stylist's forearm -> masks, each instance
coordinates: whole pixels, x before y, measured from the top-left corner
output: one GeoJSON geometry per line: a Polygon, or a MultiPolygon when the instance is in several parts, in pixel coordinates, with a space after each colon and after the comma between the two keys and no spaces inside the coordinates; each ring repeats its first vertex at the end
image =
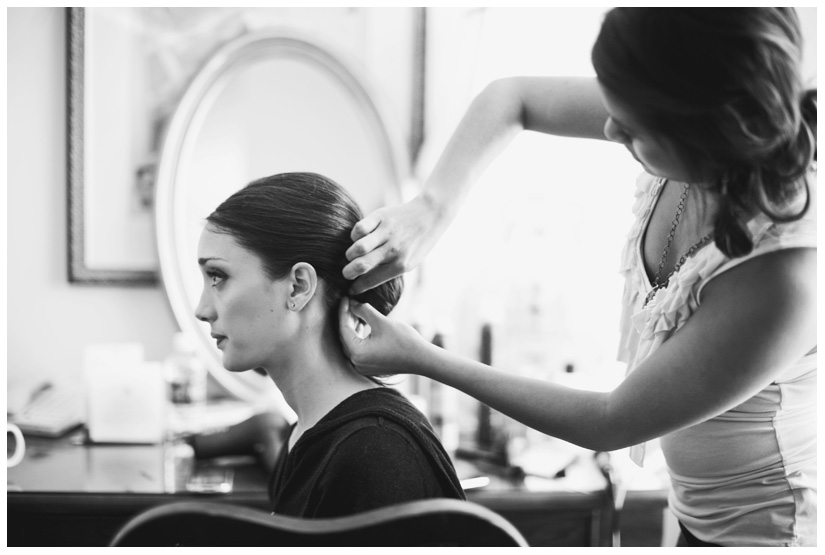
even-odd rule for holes
{"type": "Polygon", "coordinates": [[[579,390],[540,380],[518,376],[501,371],[430,344],[421,346],[409,362],[411,373],[422,375],[464,392],[496,410],[532,428],[547,434],[593,450],[613,450],[625,447],[635,442],[622,430],[615,429],[615,421],[607,416],[608,393],[579,390]]]}
{"type": "Polygon", "coordinates": [[[445,148],[424,186],[422,196],[449,219],[455,214],[472,185],[489,165],[524,127],[522,120],[522,101],[514,80],[503,79],[491,83],[474,99],[445,148]]]}
{"type": "Polygon", "coordinates": [[[607,116],[595,77],[511,77],[493,81],[474,99],[445,148],[423,189],[422,196],[448,219],[454,215],[469,190],[486,168],[507,146],[520,131],[528,130],[550,135],[605,140],[604,127],[607,116]]]}

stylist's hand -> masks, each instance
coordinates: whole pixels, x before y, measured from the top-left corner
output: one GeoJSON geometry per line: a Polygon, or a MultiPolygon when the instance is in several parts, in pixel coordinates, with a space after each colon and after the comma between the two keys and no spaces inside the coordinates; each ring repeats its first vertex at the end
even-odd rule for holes
{"type": "Polygon", "coordinates": [[[339,330],[344,352],[353,364],[357,372],[365,376],[379,376],[403,373],[414,373],[413,364],[419,357],[420,350],[429,344],[412,327],[384,316],[368,304],[344,298],[339,306],[339,330]]]}
{"type": "Polygon", "coordinates": [[[422,193],[405,204],[379,209],[368,215],[354,226],[351,236],[354,243],[345,253],[350,262],[342,269],[345,279],[354,280],[350,294],[357,295],[417,267],[429,252],[446,227],[447,223],[435,201],[422,193]]]}

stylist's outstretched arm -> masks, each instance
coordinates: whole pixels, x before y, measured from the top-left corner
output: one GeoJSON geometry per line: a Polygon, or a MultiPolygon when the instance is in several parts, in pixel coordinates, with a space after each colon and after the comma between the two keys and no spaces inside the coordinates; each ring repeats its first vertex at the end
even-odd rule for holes
{"type": "Polygon", "coordinates": [[[611,422],[607,404],[609,396],[605,394],[572,389],[548,382],[514,375],[458,355],[429,343],[411,327],[382,315],[371,306],[346,299],[341,303],[339,315],[340,333],[345,352],[360,374],[375,376],[394,374],[413,374],[425,376],[465,392],[501,412],[537,430],[595,450],[611,450],[623,447],[633,441],[654,437],[649,430],[633,430],[619,420],[611,422]]]}
{"type": "Polygon", "coordinates": [[[474,100],[448,144],[420,194],[405,204],[378,209],[356,224],[351,236],[354,243],[346,253],[350,262],[344,268],[344,276],[354,281],[351,292],[356,295],[417,267],[430,251],[454,218],[471,187],[490,162],[506,147],[519,132],[525,129],[565,136],[605,139],[603,130],[607,114],[601,102],[596,78],[540,77],[521,77],[498,80],[492,83],[474,100]]]}

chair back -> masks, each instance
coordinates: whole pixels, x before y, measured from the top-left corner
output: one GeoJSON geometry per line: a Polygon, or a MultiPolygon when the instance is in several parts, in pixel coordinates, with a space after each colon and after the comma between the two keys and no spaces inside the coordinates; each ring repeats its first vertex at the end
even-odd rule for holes
{"type": "Polygon", "coordinates": [[[305,519],[272,514],[257,509],[216,502],[178,502],[154,507],[134,517],[122,527],[111,542],[110,546],[515,546],[528,547],[527,542],[511,523],[489,509],[470,502],[453,499],[429,499],[409,502],[343,517],[324,519],[305,519]]]}

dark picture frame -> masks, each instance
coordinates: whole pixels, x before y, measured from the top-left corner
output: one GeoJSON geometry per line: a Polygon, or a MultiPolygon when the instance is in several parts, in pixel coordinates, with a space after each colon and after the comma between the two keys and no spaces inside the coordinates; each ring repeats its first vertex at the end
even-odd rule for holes
{"type": "MultiPolygon", "coordinates": [[[[105,172],[89,166],[89,161],[105,160],[112,166],[110,152],[95,151],[132,138],[122,133],[137,134],[135,129],[113,129],[106,141],[90,132],[90,120],[97,125],[105,124],[106,114],[96,114],[107,91],[91,90],[92,73],[87,66],[92,55],[107,50],[98,44],[105,39],[90,36],[90,10],[115,10],[111,8],[66,8],[67,32],[67,253],[68,279],[70,283],[107,286],[156,286],[160,283],[159,266],[152,252],[156,247],[153,218],[154,173],[164,126],[177,99],[166,95],[165,110],[131,116],[141,122],[143,137],[151,136],[152,148],[146,148],[145,158],[131,168],[121,168],[115,179],[94,179],[105,172]]],[[[415,162],[423,142],[424,126],[426,8],[411,8],[412,34],[413,43],[410,52],[410,100],[405,113],[410,165],[415,162]]],[[[233,36],[214,37],[212,44],[199,46],[198,56],[190,56],[190,66],[176,76],[181,95],[189,80],[208,57],[210,51],[233,36]]],[[[118,114],[134,111],[121,109],[118,114]]]]}

